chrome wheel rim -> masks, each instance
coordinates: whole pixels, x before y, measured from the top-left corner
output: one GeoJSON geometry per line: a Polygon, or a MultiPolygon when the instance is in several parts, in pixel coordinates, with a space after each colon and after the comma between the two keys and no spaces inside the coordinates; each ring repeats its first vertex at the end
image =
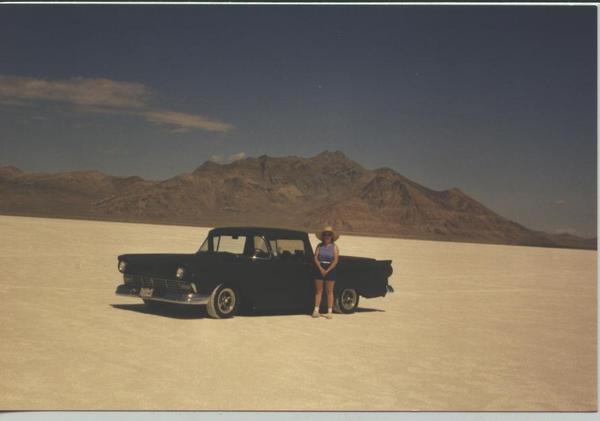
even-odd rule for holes
{"type": "Polygon", "coordinates": [[[351,310],[356,305],[357,299],[357,294],[355,290],[351,289],[346,289],[342,291],[341,298],[341,304],[343,308],[347,310],[351,310]]]}
{"type": "Polygon", "coordinates": [[[226,314],[231,313],[235,307],[236,301],[235,293],[232,289],[228,288],[223,288],[219,293],[217,299],[217,304],[218,308],[221,313],[226,314]]]}

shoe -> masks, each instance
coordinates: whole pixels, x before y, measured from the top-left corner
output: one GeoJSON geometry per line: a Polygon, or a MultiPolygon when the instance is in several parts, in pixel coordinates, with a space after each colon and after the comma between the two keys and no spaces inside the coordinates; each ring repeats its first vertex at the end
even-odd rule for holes
{"type": "Polygon", "coordinates": [[[325,317],[328,319],[332,319],[332,313],[329,313],[329,311],[325,317]]]}
{"type": "Polygon", "coordinates": [[[314,310],[312,314],[313,319],[314,318],[318,318],[320,315],[319,311],[318,310],[314,310]]]}

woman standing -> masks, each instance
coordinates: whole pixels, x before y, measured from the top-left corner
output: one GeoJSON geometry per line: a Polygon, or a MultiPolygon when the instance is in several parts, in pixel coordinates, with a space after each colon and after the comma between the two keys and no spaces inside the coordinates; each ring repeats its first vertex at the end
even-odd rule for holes
{"type": "Polygon", "coordinates": [[[318,270],[317,276],[315,280],[315,305],[312,317],[319,317],[319,311],[323,289],[323,283],[325,282],[326,286],[328,310],[326,318],[332,319],[332,311],[334,300],[334,285],[336,277],[336,268],[339,258],[339,250],[335,242],[340,236],[335,232],[331,226],[327,226],[321,231],[316,233],[317,238],[322,242],[315,248],[315,264],[318,270]]]}

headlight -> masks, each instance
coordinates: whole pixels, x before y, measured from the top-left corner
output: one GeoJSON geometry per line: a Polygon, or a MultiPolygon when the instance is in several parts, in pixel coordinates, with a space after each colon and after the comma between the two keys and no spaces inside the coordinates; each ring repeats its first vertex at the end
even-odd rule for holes
{"type": "Polygon", "coordinates": [[[176,277],[179,279],[183,279],[185,272],[184,268],[181,268],[181,267],[177,269],[176,273],[176,277]]]}
{"type": "Polygon", "coordinates": [[[120,260],[118,266],[118,270],[122,273],[124,273],[126,269],[127,265],[127,262],[122,260],[120,260]]]}

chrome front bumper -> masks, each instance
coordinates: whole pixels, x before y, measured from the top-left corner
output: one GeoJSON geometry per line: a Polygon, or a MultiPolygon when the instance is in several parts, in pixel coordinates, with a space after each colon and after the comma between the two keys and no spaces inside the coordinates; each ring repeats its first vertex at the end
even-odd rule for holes
{"type": "Polygon", "coordinates": [[[173,292],[169,291],[161,292],[154,291],[153,295],[149,297],[140,297],[140,288],[132,285],[120,284],[115,291],[116,295],[141,298],[147,300],[157,301],[189,305],[203,305],[208,304],[209,296],[200,294],[181,292],[173,292]]]}

